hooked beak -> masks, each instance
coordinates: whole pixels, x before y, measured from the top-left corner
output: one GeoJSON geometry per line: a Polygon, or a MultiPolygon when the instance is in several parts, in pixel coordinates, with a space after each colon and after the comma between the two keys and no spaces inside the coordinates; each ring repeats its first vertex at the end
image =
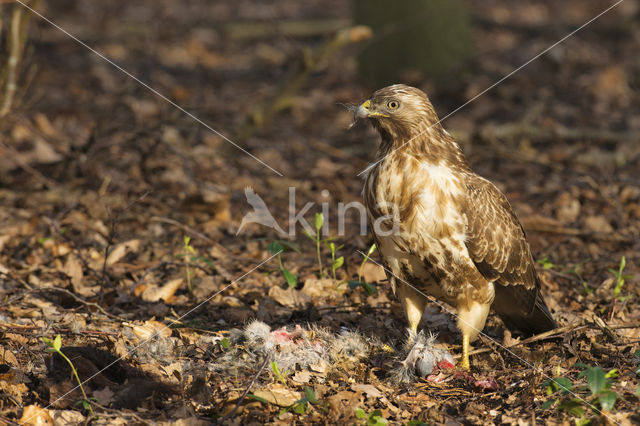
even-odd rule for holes
{"type": "Polygon", "coordinates": [[[357,109],[355,113],[356,118],[362,118],[383,117],[389,117],[389,115],[377,112],[372,110],[371,101],[367,100],[361,104],[357,109]]]}

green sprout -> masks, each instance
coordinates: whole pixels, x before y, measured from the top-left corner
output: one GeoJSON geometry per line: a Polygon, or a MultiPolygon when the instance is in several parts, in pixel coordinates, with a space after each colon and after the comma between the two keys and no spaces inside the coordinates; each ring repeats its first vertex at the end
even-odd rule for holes
{"type": "Polygon", "coordinates": [[[342,256],[336,258],[336,252],[341,249],[343,245],[336,247],[335,243],[329,241],[325,243],[329,249],[331,254],[331,270],[333,279],[337,281],[336,274],[336,270],[344,265],[344,257],[342,256]]]}
{"type": "Polygon", "coordinates": [[[286,380],[286,376],[289,374],[289,370],[285,371],[284,373],[280,372],[276,361],[272,361],[271,363],[271,367],[273,372],[275,376],[282,384],[286,386],[287,385],[286,380]]]}
{"type": "Polygon", "coordinates": [[[364,256],[363,260],[359,268],[358,273],[358,280],[353,280],[349,282],[349,287],[353,290],[358,287],[362,287],[366,292],[370,296],[377,292],[376,286],[363,280],[362,275],[364,266],[371,256],[376,249],[376,245],[374,242],[370,247],[364,256]]]}
{"type": "Polygon", "coordinates": [[[187,285],[190,292],[194,291],[193,290],[193,270],[191,266],[192,265],[199,261],[201,261],[208,265],[209,267],[213,268],[213,263],[208,259],[202,256],[198,256],[194,248],[190,245],[191,238],[185,235],[183,238],[183,243],[182,252],[174,256],[177,258],[181,258],[184,260],[185,272],[185,276],[187,281],[187,285]]]}
{"type": "Polygon", "coordinates": [[[300,254],[300,250],[294,245],[288,242],[280,240],[275,240],[267,246],[267,250],[273,255],[277,255],[280,270],[290,288],[295,288],[297,285],[297,276],[287,269],[284,265],[281,258],[281,254],[288,249],[290,249],[300,254]]]}
{"type": "Polygon", "coordinates": [[[538,260],[537,262],[542,265],[542,268],[546,270],[550,270],[558,266],[552,262],[546,254],[542,259],[538,260]]]}
{"type": "Polygon", "coordinates": [[[323,241],[321,238],[321,230],[324,224],[324,215],[321,213],[315,213],[314,221],[314,225],[316,233],[315,236],[303,229],[303,233],[315,243],[319,270],[319,277],[322,278],[324,277],[322,257],[321,254],[321,244],[323,241]]]}
{"type": "Polygon", "coordinates": [[[368,414],[361,408],[356,408],[356,417],[361,420],[363,425],[372,426],[383,426],[388,424],[388,420],[383,417],[381,410],[377,409],[368,414]]]}
{"type": "Polygon", "coordinates": [[[616,279],[616,285],[614,288],[614,297],[619,300],[624,300],[630,297],[631,295],[624,297],[619,297],[626,280],[631,279],[634,275],[624,275],[623,273],[626,266],[626,259],[623,255],[620,261],[619,266],[617,271],[611,268],[607,270],[612,273],[616,279]]]}
{"type": "Polygon", "coordinates": [[[79,401],[85,409],[89,411],[92,417],[95,416],[91,404],[91,400],[95,400],[95,398],[88,398],[82,385],[82,383],[79,377],[76,369],[71,360],[63,353],[61,349],[62,345],[61,337],[59,334],[52,340],[46,337],[42,337],[42,341],[49,347],[45,351],[48,353],[56,353],[64,359],[69,365],[83,395],[83,399],[79,401]]]}

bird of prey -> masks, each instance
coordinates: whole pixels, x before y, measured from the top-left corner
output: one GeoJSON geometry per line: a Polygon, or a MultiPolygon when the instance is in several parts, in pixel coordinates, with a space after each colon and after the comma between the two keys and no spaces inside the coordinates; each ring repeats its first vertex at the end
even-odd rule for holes
{"type": "Polygon", "coordinates": [[[517,329],[527,334],[534,334],[553,329],[556,325],[540,293],[540,283],[523,229],[505,196],[495,185],[472,171],[458,145],[442,126],[426,94],[417,88],[396,84],[378,90],[355,110],[356,118],[368,118],[382,137],[375,161],[368,169],[363,194],[371,224],[378,221],[382,226],[374,226],[374,236],[388,271],[390,281],[404,308],[410,327],[410,336],[415,335],[427,301],[423,294],[428,294],[457,308],[458,327],[463,335],[461,368],[469,369],[469,345],[484,327],[489,310],[493,308],[508,327],[517,329]]]}

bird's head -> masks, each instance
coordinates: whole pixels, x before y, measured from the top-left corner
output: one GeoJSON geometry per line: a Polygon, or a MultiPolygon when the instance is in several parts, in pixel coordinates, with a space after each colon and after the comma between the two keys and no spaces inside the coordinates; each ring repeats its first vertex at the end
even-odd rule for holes
{"type": "Polygon", "coordinates": [[[416,136],[430,127],[438,124],[438,117],[426,94],[419,89],[401,84],[396,84],[375,91],[371,98],[365,101],[356,109],[355,114],[357,118],[369,118],[385,140],[387,138],[398,141],[406,140],[416,136]]]}

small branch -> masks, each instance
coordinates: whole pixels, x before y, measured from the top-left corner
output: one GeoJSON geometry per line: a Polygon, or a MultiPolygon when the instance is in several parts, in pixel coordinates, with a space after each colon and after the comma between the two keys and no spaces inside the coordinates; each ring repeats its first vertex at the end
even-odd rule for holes
{"type": "Polygon", "coordinates": [[[17,87],[17,71],[22,49],[22,34],[21,27],[23,22],[22,17],[24,13],[24,8],[20,5],[15,4],[13,8],[12,14],[8,41],[9,43],[9,56],[7,62],[7,78],[2,106],[0,109],[0,117],[7,115],[11,108],[17,87]]]}
{"type": "Polygon", "coordinates": [[[235,137],[236,140],[245,140],[252,136],[256,129],[261,128],[268,124],[277,113],[291,106],[295,95],[302,87],[312,73],[316,70],[330,57],[345,46],[361,42],[372,37],[372,32],[370,28],[365,26],[356,26],[339,30],[336,35],[319,47],[313,50],[304,50],[297,67],[282,83],[273,97],[258,105],[251,111],[235,137]]]}
{"type": "Polygon", "coordinates": [[[522,122],[515,122],[483,127],[479,132],[481,137],[487,139],[497,138],[498,139],[520,139],[524,138],[537,139],[559,139],[572,141],[579,140],[591,140],[619,142],[637,142],[640,138],[640,132],[635,131],[619,132],[593,128],[577,127],[567,127],[560,125],[555,125],[552,127],[544,127],[522,122]]]}
{"type": "Polygon", "coordinates": [[[269,37],[279,36],[296,37],[305,37],[320,36],[333,33],[353,24],[350,19],[312,19],[310,20],[281,20],[265,22],[263,21],[249,21],[225,23],[221,28],[222,33],[229,38],[234,39],[263,39],[269,37]]]}
{"type": "MultiPolygon", "coordinates": [[[[564,326],[546,332],[535,335],[509,346],[505,347],[509,349],[539,341],[559,337],[562,335],[572,331],[577,331],[585,329],[597,329],[602,331],[602,327],[594,323],[595,324],[571,325],[564,326]]],[[[625,329],[630,328],[640,328],[640,323],[629,323],[631,324],[606,325],[609,330],[625,329]]],[[[488,347],[484,347],[473,350],[468,355],[475,355],[490,352],[494,349],[488,347]]],[[[453,358],[460,358],[461,354],[456,354],[453,358]]]]}
{"type": "Polygon", "coordinates": [[[234,416],[239,407],[244,400],[248,394],[250,390],[255,383],[257,379],[264,369],[270,357],[266,356],[265,359],[257,373],[255,374],[250,383],[241,396],[238,400],[233,410],[227,415],[220,420],[227,420],[234,416]]]}
{"type": "Polygon", "coordinates": [[[76,295],[72,292],[68,290],[62,288],[54,287],[43,287],[31,290],[35,292],[46,291],[54,291],[63,293],[69,296],[78,302],[83,304],[89,307],[93,307],[99,311],[103,314],[112,319],[122,322],[127,321],[117,316],[112,314],[111,314],[99,305],[93,302],[89,302],[76,295]]]}
{"type": "Polygon", "coordinates": [[[208,237],[204,234],[187,225],[181,223],[175,220],[165,217],[161,217],[155,216],[150,219],[152,221],[170,224],[175,226],[181,229],[192,237],[196,237],[201,239],[210,244],[216,244],[216,242],[208,237]]]}
{"type": "Polygon", "coordinates": [[[9,155],[4,156],[21,168],[26,172],[34,176],[38,180],[47,188],[51,188],[58,184],[52,179],[45,176],[22,159],[20,153],[3,141],[0,135],[0,145],[9,155]]]}

